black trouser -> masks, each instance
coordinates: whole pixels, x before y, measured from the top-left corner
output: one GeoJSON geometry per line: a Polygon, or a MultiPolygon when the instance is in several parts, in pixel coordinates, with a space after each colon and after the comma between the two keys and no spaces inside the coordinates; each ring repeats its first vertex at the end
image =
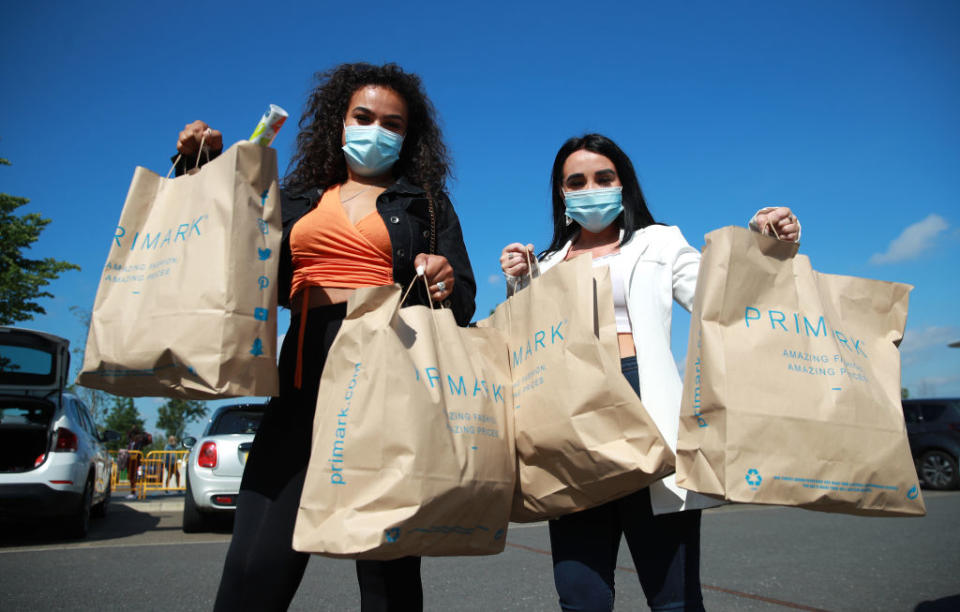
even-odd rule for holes
{"type": "MultiPolygon", "coordinates": [[[[302,360],[302,388],[296,389],[293,384],[297,358],[300,315],[293,316],[280,353],[280,396],[271,400],[255,437],[241,485],[232,538],[215,604],[216,611],[253,610],[285,610],[289,605],[303,576],[310,555],[292,550],[292,536],[310,453],[313,422],[320,377],[327,354],[345,314],[345,304],[310,309],[304,333],[302,360]]],[[[356,561],[362,611],[423,609],[419,557],[407,557],[393,561],[356,561]]]]}
{"type": "MultiPolygon", "coordinates": [[[[652,611],[669,610],[703,611],[700,577],[700,536],[701,510],[695,510],[657,515],[652,514],[649,487],[597,507],[567,515],[549,522],[549,530],[554,568],[554,577],[562,609],[566,611],[608,611],[614,609],[615,571],[621,537],[625,536],[649,607],[652,611]]],[[[621,359],[622,372],[639,396],[639,381],[636,357],[621,359]]]]}

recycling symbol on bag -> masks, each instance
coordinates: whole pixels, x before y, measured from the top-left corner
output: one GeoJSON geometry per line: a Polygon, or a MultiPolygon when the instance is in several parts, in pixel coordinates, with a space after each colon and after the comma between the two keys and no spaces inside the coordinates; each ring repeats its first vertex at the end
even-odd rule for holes
{"type": "Polygon", "coordinates": [[[919,492],[918,488],[915,484],[913,487],[911,487],[907,493],[907,498],[911,500],[915,499],[919,496],[919,492]]]}
{"type": "Polygon", "coordinates": [[[756,490],[761,485],[762,479],[757,469],[749,469],[745,477],[747,483],[751,489],[756,490]]]}

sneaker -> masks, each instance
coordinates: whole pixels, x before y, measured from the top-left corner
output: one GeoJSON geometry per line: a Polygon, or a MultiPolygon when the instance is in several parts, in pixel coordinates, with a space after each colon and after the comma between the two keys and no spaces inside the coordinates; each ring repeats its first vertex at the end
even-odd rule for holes
{"type": "Polygon", "coordinates": [[[129,500],[136,500],[137,498],[137,496],[135,494],[131,493],[132,494],[128,494],[124,499],[129,500]]]}

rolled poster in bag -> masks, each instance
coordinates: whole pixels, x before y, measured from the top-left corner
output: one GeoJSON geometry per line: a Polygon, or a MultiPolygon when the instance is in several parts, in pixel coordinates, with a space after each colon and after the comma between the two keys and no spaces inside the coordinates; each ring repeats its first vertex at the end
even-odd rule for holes
{"type": "Polygon", "coordinates": [[[81,385],[127,396],[159,396],[205,399],[223,397],[276,395],[278,387],[276,359],[276,282],[281,234],[280,202],[275,150],[241,141],[192,174],[169,179],[138,166],[110,246],[93,308],[83,366],[77,380],[81,385]]]}
{"type": "Polygon", "coordinates": [[[787,505],[831,512],[867,515],[924,515],[925,509],[908,443],[900,399],[900,358],[897,344],[903,338],[910,285],[819,273],[812,269],[808,258],[797,254],[797,246],[736,227],[727,227],[707,234],[693,308],[677,452],[677,484],[684,488],[735,502],[787,505]]]}

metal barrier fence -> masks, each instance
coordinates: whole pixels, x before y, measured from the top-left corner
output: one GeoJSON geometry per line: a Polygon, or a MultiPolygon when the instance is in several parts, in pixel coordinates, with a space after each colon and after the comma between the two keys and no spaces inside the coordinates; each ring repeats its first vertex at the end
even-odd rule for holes
{"type": "Polygon", "coordinates": [[[116,491],[126,487],[139,499],[144,499],[149,492],[185,491],[186,485],[186,457],[189,450],[165,451],[151,451],[144,456],[141,451],[127,450],[124,451],[110,451],[113,462],[111,477],[111,490],[116,491]],[[119,460],[121,452],[126,455],[125,466],[119,460]]]}

